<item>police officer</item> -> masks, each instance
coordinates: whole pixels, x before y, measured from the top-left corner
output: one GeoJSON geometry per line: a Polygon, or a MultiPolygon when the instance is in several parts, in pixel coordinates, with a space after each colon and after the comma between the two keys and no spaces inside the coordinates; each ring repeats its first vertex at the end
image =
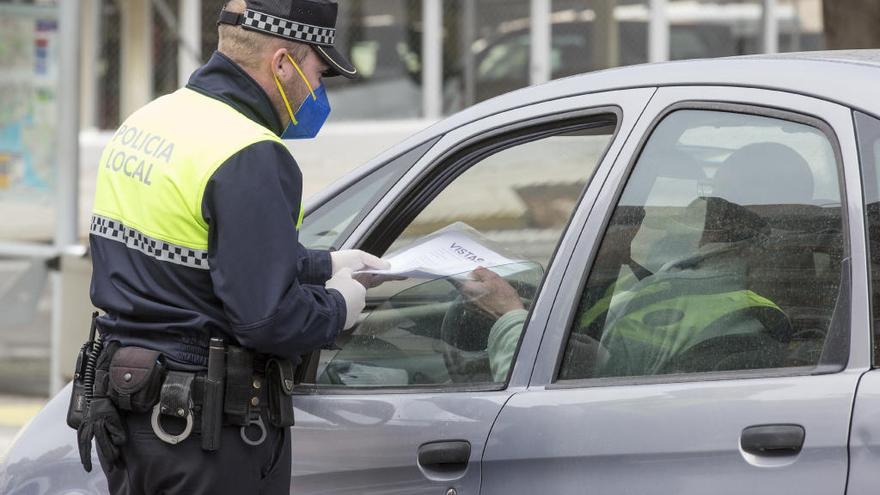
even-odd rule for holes
{"type": "Polygon", "coordinates": [[[92,404],[79,433],[82,461],[90,469],[92,437],[112,494],[155,494],[288,493],[290,489],[291,449],[290,427],[271,427],[265,413],[265,386],[261,386],[261,364],[274,357],[295,364],[301,355],[333,343],[340,331],[352,327],[365,303],[365,288],[352,278],[352,270],[387,267],[385,262],[359,250],[332,252],[305,249],[297,240],[302,217],[302,173],[281,139],[306,139],[316,136],[331,109],[321,77],[355,77],[357,70],[334,47],[337,4],[325,0],[237,0],[228,2],[218,18],[219,46],[208,62],[192,75],[186,87],[149,103],[126,119],[107,145],[100,162],[90,235],[94,269],[91,290],[92,303],[105,312],[96,322],[106,350],[99,360],[92,404]],[[245,361],[253,364],[253,395],[237,405],[235,390],[226,387],[225,413],[242,406],[248,413],[252,432],[224,422],[216,451],[204,450],[191,415],[208,362],[209,342],[213,337],[253,353],[245,361]],[[174,393],[170,376],[180,380],[175,390],[187,390],[177,422],[164,401],[151,412],[137,412],[136,399],[156,384],[126,387],[153,373],[154,363],[162,364],[165,381],[160,394],[174,393]],[[144,367],[117,374],[107,348],[122,356],[119,349],[137,349],[144,367]]]}

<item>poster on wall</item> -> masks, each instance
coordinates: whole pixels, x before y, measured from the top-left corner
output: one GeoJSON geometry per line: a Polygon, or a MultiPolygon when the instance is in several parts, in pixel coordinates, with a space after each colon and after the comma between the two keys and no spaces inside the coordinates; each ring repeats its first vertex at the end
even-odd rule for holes
{"type": "Polygon", "coordinates": [[[58,73],[58,22],[57,7],[7,4],[0,3],[0,220],[0,241],[48,241],[52,239],[55,214],[53,201],[57,166],[57,135],[56,130],[58,114],[57,95],[58,73]]]}

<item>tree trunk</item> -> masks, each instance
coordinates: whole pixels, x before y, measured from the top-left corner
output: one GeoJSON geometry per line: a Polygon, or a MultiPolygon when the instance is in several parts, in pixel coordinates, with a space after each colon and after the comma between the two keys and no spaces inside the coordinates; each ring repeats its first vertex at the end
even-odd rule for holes
{"type": "Polygon", "coordinates": [[[880,0],[823,0],[824,25],[827,49],[880,48],[880,0]]]}

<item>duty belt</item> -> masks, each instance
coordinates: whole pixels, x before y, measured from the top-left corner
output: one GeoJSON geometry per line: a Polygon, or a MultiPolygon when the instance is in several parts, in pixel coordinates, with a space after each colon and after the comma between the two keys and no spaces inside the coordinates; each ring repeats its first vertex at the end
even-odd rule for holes
{"type": "MultiPolygon", "coordinates": [[[[151,418],[152,428],[157,437],[169,444],[176,444],[188,438],[192,432],[201,433],[203,440],[212,436],[212,427],[206,427],[205,421],[211,412],[206,412],[205,403],[209,388],[206,372],[193,373],[170,371],[166,375],[159,402],[153,407],[151,418]],[[175,434],[168,433],[161,425],[162,414],[186,420],[186,426],[182,432],[175,434]]],[[[268,404],[268,391],[265,385],[265,375],[254,371],[250,377],[250,386],[246,398],[226,395],[226,399],[222,405],[223,410],[240,409],[245,411],[244,416],[222,414],[221,426],[239,426],[242,440],[249,445],[261,445],[266,438],[267,432],[263,416],[268,414],[266,408],[268,404]],[[256,435],[251,435],[251,428],[257,428],[256,435]]],[[[213,448],[205,450],[217,450],[213,448]]]]}
{"type": "Polygon", "coordinates": [[[136,347],[113,347],[110,366],[109,395],[118,409],[137,413],[150,412],[153,431],[163,442],[177,444],[189,437],[197,426],[202,436],[202,449],[210,451],[219,449],[221,428],[225,425],[239,426],[242,440],[249,445],[260,445],[266,440],[267,432],[264,415],[272,426],[285,427],[294,425],[292,402],[294,367],[290,361],[259,354],[240,347],[226,346],[218,339],[212,339],[207,373],[166,369],[164,357],[157,351],[136,347]],[[182,432],[175,434],[168,433],[162,425],[162,417],[172,417],[186,420],[182,432]]]}

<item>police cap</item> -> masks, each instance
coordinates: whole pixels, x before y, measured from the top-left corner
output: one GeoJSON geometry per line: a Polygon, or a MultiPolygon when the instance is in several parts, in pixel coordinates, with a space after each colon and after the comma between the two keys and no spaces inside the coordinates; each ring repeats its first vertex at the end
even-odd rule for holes
{"type": "Polygon", "coordinates": [[[337,4],[328,0],[246,0],[246,9],[244,13],[236,13],[222,10],[217,23],[240,25],[245,29],[251,30],[303,43],[309,44],[327,63],[330,68],[325,75],[330,76],[342,75],[350,79],[356,77],[357,70],[334,46],[336,35],[337,4]]]}

